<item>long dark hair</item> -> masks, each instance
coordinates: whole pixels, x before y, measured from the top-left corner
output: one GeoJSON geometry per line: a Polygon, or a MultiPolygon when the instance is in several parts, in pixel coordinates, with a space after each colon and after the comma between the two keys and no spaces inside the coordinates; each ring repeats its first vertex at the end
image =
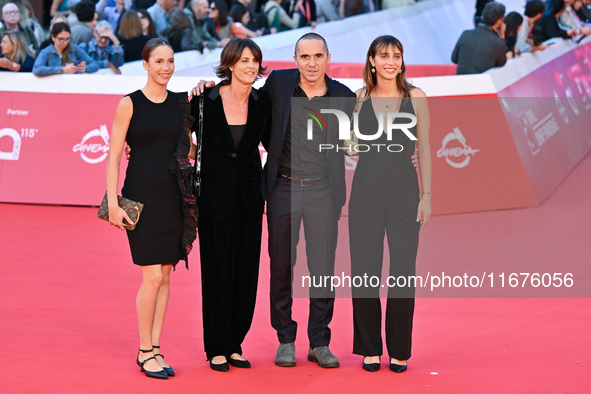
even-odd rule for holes
{"type": "MultiPolygon", "coordinates": [[[[65,31],[71,33],[70,27],[67,23],[59,22],[54,24],[51,30],[50,34],[53,42],[56,39],[58,34],[65,31]]],[[[62,53],[61,60],[61,65],[64,66],[72,61],[68,55],[73,46],[69,43],[64,49],[62,53]]],[[[55,48],[55,41],[54,46],[55,48]]]]}
{"type": "Polygon", "coordinates": [[[216,21],[214,21],[216,26],[220,26],[221,27],[225,26],[229,23],[228,18],[228,8],[226,2],[222,0],[214,0],[209,3],[211,4],[209,5],[214,4],[216,9],[218,10],[218,16],[216,21]]]}
{"type": "Polygon", "coordinates": [[[159,37],[155,29],[155,25],[151,16],[147,11],[146,9],[137,9],[136,12],[139,17],[141,13],[141,18],[139,19],[144,18],[148,19],[149,23],[147,34],[149,36],[152,38],[157,38],[159,37]]]}
{"type": "Polygon", "coordinates": [[[505,25],[506,23],[505,38],[506,44],[509,51],[514,52],[519,26],[523,24],[523,16],[516,12],[510,12],[504,19],[505,25]]]}
{"type": "MultiPolygon", "coordinates": [[[[373,67],[370,61],[370,57],[374,59],[380,50],[384,49],[390,46],[397,48],[403,56],[404,53],[402,43],[396,38],[391,35],[384,35],[378,37],[371,43],[367,54],[366,61],[363,71],[363,78],[365,85],[365,96],[369,97],[376,87],[377,83],[377,78],[375,73],[371,71],[373,67]]],[[[403,59],[402,61],[402,65],[399,73],[397,74],[396,79],[397,89],[403,92],[403,97],[410,97],[410,91],[416,87],[406,80],[406,68],[403,59]]]]}

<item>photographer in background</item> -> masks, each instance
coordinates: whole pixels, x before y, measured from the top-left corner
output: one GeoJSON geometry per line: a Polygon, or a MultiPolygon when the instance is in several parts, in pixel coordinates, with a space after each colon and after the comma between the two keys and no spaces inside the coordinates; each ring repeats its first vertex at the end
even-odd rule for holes
{"type": "Polygon", "coordinates": [[[119,67],[123,65],[124,61],[124,52],[117,37],[114,34],[112,25],[107,21],[100,21],[95,25],[94,38],[88,43],[82,43],[78,46],[87,53],[91,58],[97,62],[99,68],[111,68],[115,74],[121,74],[119,67]]]}

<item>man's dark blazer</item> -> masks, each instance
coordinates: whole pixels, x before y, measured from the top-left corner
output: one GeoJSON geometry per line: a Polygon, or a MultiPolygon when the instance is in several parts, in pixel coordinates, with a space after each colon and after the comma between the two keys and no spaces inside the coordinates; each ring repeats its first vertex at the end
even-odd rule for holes
{"type": "MultiPolygon", "coordinates": [[[[284,139],[291,113],[291,100],[299,80],[300,74],[298,69],[291,69],[287,70],[274,70],[267,79],[265,85],[262,89],[268,94],[272,103],[272,116],[271,131],[269,141],[268,154],[263,181],[267,199],[272,195],[276,185],[279,168],[279,164],[283,149],[284,139]]],[[[327,160],[327,171],[335,213],[339,216],[346,199],[344,155],[342,150],[326,150],[327,160]]],[[[351,116],[355,103],[355,94],[344,85],[328,77],[329,107],[333,109],[339,109],[351,116]]],[[[327,143],[335,146],[342,145],[343,141],[338,141],[338,125],[336,116],[331,114],[323,115],[327,122],[327,143]]]]}
{"type": "MultiPolygon", "coordinates": [[[[200,216],[219,220],[227,219],[233,214],[235,206],[239,198],[243,201],[248,215],[254,217],[263,213],[264,207],[264,201],[261,182],[262,168],[258,146],[261,141],[264,146],[268,146],[270,103],[266,94],[253,88],[249,98],[248,115],[246,127],[240,142],[236,148],[224,113],[222,99],[219,93],[220,84],[205,90],[203,94],[204,100],[204,116],[202,162],[202,183],[201,194],[198,198],[198,203],[200,216]]],[[[192,113],[196,120],[193,128],[197,131],[199,115],[199,97],[195,97],[192,101],[192,113]]]]}
{"type": "Polygon", "coordinates": [[[506,56],[507,48],[505,41],[500,38],[494,30],[490,27],[481,23],[474,29],[464,31],[458,40],[453,50],[451,58],[452,62],[458,65],[457,70],[457,74],[476,74],[484,72],[494,67],[500,67],[504,65],[507,60],[506,56]]]}

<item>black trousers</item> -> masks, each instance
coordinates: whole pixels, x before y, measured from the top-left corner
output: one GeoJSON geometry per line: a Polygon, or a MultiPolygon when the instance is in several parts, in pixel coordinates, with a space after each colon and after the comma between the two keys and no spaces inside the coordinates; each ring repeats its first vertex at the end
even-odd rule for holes
{"type": "MultiPolygon", "coordinates": [[[[267,211],[269,234],[269,250],[271,271],[270,290],[271,324],[276,331],[280,343],[295,342],[298,324],[292,319],[292,299],[293,268],[297,259],[296,249],[299,239],[300,227],[303,222],[306,246],[307,264],[310,275],[316,276],[334,275],[335,254],[338,231],[338,218],[334,211],[329,185],[324,183],[303,187],[278,179],[276,187],[268,202],[267,211]]],[[[328,346],[331,336],[329,325],[332,319],[335,293],[322,288],[319,293],[311,291],[308,327],[308,336],[311,347],[328,346]]]]}
{"type": "MultiPolygon", "coordinates": [[[[355,174],[349,206],[349,229],[352,271],[352,275],[381,277],[384,249],[384,234],[387,238],[390,258],[389,275],[395,277],[415,276],[416,256],[418,247],[419,225],[416,221],[418,202],[418,185],[416,173],[410,162],[394,163],[360,160],[355,174]]],[[[354,288],[353,293],[354,342],[353,353],[366,356],[382,355],[382,312],[379,291],[379,287],[354,288]]],[[[414,307],[414,287],[389,287],[385,323],[386,343],[389,356],[401,360],[408,360],[411,356],[412,334],[414,307]]]]}
{"type": "Polygon", "coordinates": [[[208,359],[221,355],[229,356],[233,353],[242,354],[241,345],[251,326],[256,300],[260,255],[262,224],[262,216],[253,218],[246,214],[243,207],[239,206],[232,217],[226,220],[217,220],[199,217],[199,235],[202,279],[203,325],[205,349],[208,359]]]}

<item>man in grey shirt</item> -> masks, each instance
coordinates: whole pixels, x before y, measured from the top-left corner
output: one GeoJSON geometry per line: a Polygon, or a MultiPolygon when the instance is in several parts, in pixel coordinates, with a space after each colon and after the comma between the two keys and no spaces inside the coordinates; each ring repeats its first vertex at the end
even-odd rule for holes
{"type": "Polygon", "coordinates": [[[71,27],[71,38],[70,42],[77,45],[83,43],[88,44],[94,37],[94,28],[97,22],[98,15],[95,11],[95,3],[90,0],[84,0],[75,5],[75,12],[79,22],[71,27]]]}
{"type": "Polygon", "coordinates": [[[457,70],[457,74],[473,74],[485,72],[491,68],[503,66],[507,60],[506,54],[507,48],[504,40],[505,28],[504,20],[505,8],[503,4],[494,1],[487,4],[482,12],[481,21],[475,29],[464,31],[460,37],[452,53],[451,60],[458,65],[457,70]]]}
{"type": "Polygon", "coordinates": [[[166,28],[170,26],[168,19],[168,15],[176,8],[177,4],[177,0],[157,0],[157,2],[147,9],[148,12],[154,21],[156,32],[160,35],[166,28]]]}

